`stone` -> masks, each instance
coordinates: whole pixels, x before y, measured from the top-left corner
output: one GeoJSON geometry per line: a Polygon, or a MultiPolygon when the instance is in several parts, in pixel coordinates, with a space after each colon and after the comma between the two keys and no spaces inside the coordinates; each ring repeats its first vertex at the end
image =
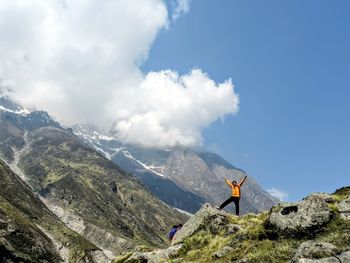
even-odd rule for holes
{"type": "Polygon", "coordinates": [[[341,263],[341,261],[340,261],[335,257],[328,257],[330,258],[316,259],[298,259],[298,261],[294,261],[292,262],[299,263],[341,263]]]}
{"type": "Polygon", "coordinates": [[[231,252],[233,251],[233,248],[229,246],[224,246],[224,247],[214,253],[212,256],[214,259],[218,259],[226,256],[231,252]]]}
{"type": "Polygon", "coordinates": [[[178,253],[182,246],[182,244],[177,244],[179,245],[172,246],[166,249],[159,250],[155,252],[152,256],[149,257],[149,259],[148,263],[152,263],[165,262],[165,260],[169,259],[178,255],[178,253]]]}
{"type": "Polygon", "coordinates": [[[213,234],[216,234],[223,230],[223,231],[227,231],[228,219],[230,215],[223,211],[215,208],[209,204],[204,204],[202,208],[186,222],[183,226],[175,235],[172,244],[178,244],[183,242],[187,238],[192,236],[196,233],[202,230],[207,231],[213,234]]]}
{"type": "Polygon", "coordinates": [[[127,263],[148,263],[149,258],[145,255],[145,253],[136,252],[132,254],[128,259],[123,262],[127,263]]]}
{"type": "Polygon", "coordinates": [[[306,241],[301,244],[298,249],[292,260],[292,263],[350,263],[350,251],[345,252],[341,253],[339,249],[330,243],[324,242],[306,241]]]}
{"type": "Polygon", "coordinates": [[[338,204],[338,209],[340,213],[341,218],[345,220],[350,220],[350,195],[349,197],[338,204]]]}
{"type": "Polygon", "coordinates": [[[350,263],[350,251],[346,251],[348,252],[345,252],[341,254],[337,257],[342,263],[350,263]]]}
{"type": "Polygon", "coordinates": [[[298,249],[296,253],[295,258],[303,258],[316,259],[334,256],[338,254],[340,252],[338,248],[331,244],[326,242],[325,242],[306,241],[301,244],[298,249]]]}
{"type": "Polygon", "coordinates": [[[179,245],[171,246],[166,249],[162,249],[156,250],[149,252],[136,252],[131,255],[128,259],[123,262],[127,263],[152,263],[165,262],[169,259],[178,255],[178,251],[182,248],[182,244],[177,244],[179,245]]]}
{"type": "Polygon", "coordinates": [[[303,200],[321,200],[326,202],[327,203],[334,203],[336,200],[333,196],[326,193],[318,192],[320,193],[313,193],[308,196],[303,200]]]}
{"type": "Polygon", "coordinates": [[[295,260],[297,261],[292,261],[292,263],[350,263],[350,251],[347,251],[333,257],[322,258],[318,259],[313,259],[301,258],[295,260]]]}
{"type": "Polygon", "coordinates": [[[322,228],[326,224],[332,219],[332,213],[326,202],[323,195],[313,194],[299,202],[291,203],[281,203],[275,206],[271,209],[270,214],[268,221],[268,226],[277,233],[281,235],[306,235],[311,233],[315,230],[322,228]]]}
{"type": "Polygon", "coordinates": [[[241,230],[241,227],[239,225],[235,224],[227,224],[227,230],[225,234],[226,236],[234,234],[241,230]]]}

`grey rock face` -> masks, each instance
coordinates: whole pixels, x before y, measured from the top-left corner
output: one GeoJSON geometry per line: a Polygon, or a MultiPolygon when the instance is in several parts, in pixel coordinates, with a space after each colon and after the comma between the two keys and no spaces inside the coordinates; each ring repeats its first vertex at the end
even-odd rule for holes
{"type": "Polygon", "coordinates": [[[229,214],[228,214],[213,207],[209,204],[205,204],[195,215],[190,218],[176,234],[173,241],[173,244],[178,244],[183,242],[187,238],[202,230],[208,231],[213,234],[217,234],[221,230],[227,231],[228,219],[229,214]]]}
{"type": "Polygon", "coordinates": [[[327,203],[334,203],[336,201],[334,197],[326,193],[318,192],[320,193],[313,193],[309,195],[309,196],[304,199],[305,200],[319,200],[323,201],[327,203]]]}
{"type": "Polygon", "coordinates": [[[129,257],[125,262],[126,263],[151,263],[166,262],[166,260],[172,257],[174,257],[178,255],[178,251],[182,248],[182,244],[177,244],[179,245],[171,246],[166,249],[157,250],[150,252],[146,252],[142,253],[140,252],[136,252],[129,257]]]}
{"type": "Polygon", "coordinates": [[[350,220],[350,197],[348,197],[348,198],[339,203],[338,207],[341,217],[346,220],[350,220]]]}
{"type": "Polygon", "coordinates": [[[329,243],[324,242],[306,241],[301,244],[292,260],[292,263],[346,263],[350,262],[350,251],[346,252],[340,253],[339,249],[333,245],[329,243]]]}
{"type": "Polygon", "coordinates": [[[138,252],[134,252],[136,253],[132,253],[134,254],[126,260],[125,263],[147,263],[149,259],[144,253],[138,252]]]}
{"type": "Polygon", "coordinates": [[[301,244],[298,249],[294,258],[296,259],[301,258],[316,259],[334,256],[340,252],[338,248],[331,244],[326,242],[322,242],[306,241],[301,244]]]}
{"type": "Polygon", "coordinates": [[[346,251],[348,252],[344,252],[337,257],[342,263],[349,263],[350,261],[350,251],[346,251]]]}
{"type": "Polygon", "coordinates": [[[233,252],[233,248],[229,246],[224,246],[224,247],[214,253],[212,257],[215,259],[217,259],[227,256],[232,250],[233,252]]]}
{"type": "Polygon", "coordinates": [[[290,234],[303,235],[320,228],[331,220],[332,214],[325,200],[321,197],[317,195],[312,195],[299,202],[293,203],[281,203],[273,207],[271,210],[268,222],[271,227],[280,234],[290,234]]]}

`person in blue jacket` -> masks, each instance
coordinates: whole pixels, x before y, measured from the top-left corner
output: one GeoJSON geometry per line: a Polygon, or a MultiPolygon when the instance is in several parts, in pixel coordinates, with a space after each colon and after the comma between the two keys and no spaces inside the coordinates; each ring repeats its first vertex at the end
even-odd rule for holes
{"type": "Polygon", "coordinates": [[[182,226],[182,224],[178,224],[180,225],[174,225],[170,231],[168,237],[169,241],[172,241],[174,237],[178,230],[180,230],[182,226]]]}

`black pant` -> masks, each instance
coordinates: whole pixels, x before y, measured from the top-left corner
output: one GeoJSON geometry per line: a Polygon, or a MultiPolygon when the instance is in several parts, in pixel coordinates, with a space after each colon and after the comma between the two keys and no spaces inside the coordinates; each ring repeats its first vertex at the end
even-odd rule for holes
{"type": "Polygon", "coordinates": [[[234,197],[232,196],[229,198],[221,204],[219,208],[220,210],[224,208],[226,206],[232,202],[236,203],[235,204],[236,210],[236,215],[239,215],[239,205],[240,197],[234,197]]]}

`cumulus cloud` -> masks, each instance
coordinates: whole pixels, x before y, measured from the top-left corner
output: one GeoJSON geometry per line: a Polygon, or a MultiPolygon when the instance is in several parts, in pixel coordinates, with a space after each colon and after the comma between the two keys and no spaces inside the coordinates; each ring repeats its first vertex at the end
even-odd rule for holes
{"type": "Polygon", "coordinates": [[[141,82],[143,78],[138,66],[147,56],[149,49],[159,30],[168,24],[167,11],[162,1],[158,0],[103,1],[93,0],[60,1],[22,0],[2,0],[0,4],[0,55],[2,59],[0,65],[0,76],[6,84],[11,85],[14,91],[11,95],[26,104],[31,104],[44,109],[48,109],[52,114],[69,123],[79,120],[90,121],[98,121],[104,114],[104,104],[110,97],[112,91],[123,83],[133,85],[141,82]]]}
{"type": "Polygon", "coordinates": [[[238,110],[238,97],[233,91],[233,86],[230,79],[223,83],[217,84],[206,74],[199,70],[193,70],[187,75],[180,76],[174,71],[167,70],[165,71],[148,73],[140,86],[128,91],[120,89],[116,90],[113,113],[119,113],[117,117],[118,121],[115,126],[119,138],[124,141],[129,142],[134,142],[148,146],[156,145],[163,146],[174,146],[179,145],[194,146],[202,143],[201,130],[217,119],[229,113],[236,113],[238,110]],[[134,93],[136,97],[131,100],[129,92],[134,93]],[[143,134],[148,134],[147,139],[143,134]]]}
{"type": "Polygon", "coordinates": [[[172,16],[173,20],[177,20],[182,14],[185,14],[189,12],[191,3],[192,0],[177,0],[175,4],[175,5],[172,16]]]}
{"type": "MultiPolygon", "coordinates": [[[[179,145],[192,146],[200,144],[202,140],[201,131],[214,121],[228,114],[236,113],[238,109],[238,97],[235,93],[230,79],[218,84],[207,75],[198,69],[181,76],[174,71],[167,70],[145,74],[140,69],[140,65],[147,59],[150,48],[160,30],[169,26],[169,15],[165,3],[160,0],[116,0],[112,1],[84,0],[67,1],[63,0],[1,0],[0,5],[0,76],[2,92],[28,107],[34,107],[45,110],[67,125],[78,123],[93,123],[105,129],[112,129],[118,138],[127,142],[150,146],[162,147],[179,145]]],[[[190,1],[178,1],[178,14],[188,11],[190,1]]]]}
{"type": "Polygon", "coordinates": [[[285,201],[288,197],[289,194],[288,193],[281,190],[274,188],[270,188],[272,189],[267,189],[268,193],[277,198],[281,201],[285,201]]]}

